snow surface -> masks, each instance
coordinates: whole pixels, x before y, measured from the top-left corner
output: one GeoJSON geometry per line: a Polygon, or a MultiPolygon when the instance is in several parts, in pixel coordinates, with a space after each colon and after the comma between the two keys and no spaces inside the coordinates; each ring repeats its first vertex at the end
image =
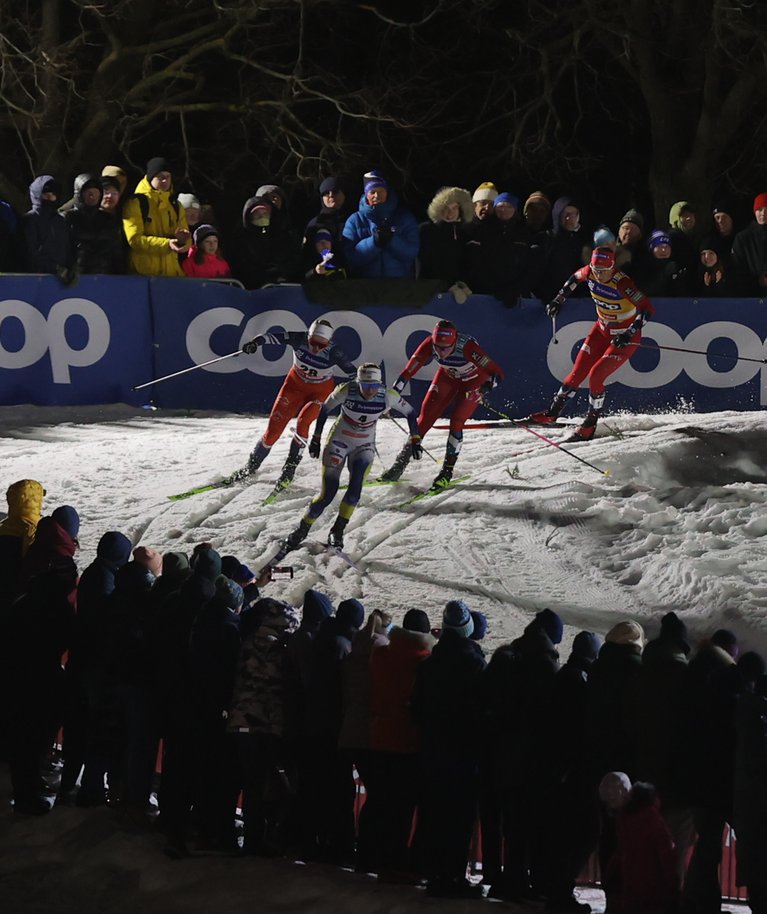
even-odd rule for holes
{"type": "MultiPolygon", "coordinates": [[[[687,623],[693,642],[722,626],[734,630],[745,648],[767,653],[767,423],[764,412],[616,416],[602,423],[595,441],[565,446],[590,467],[520,428],[468,428],[457,472],[470,478],[442,494],[406,505],[402,503],[430,484],[438,466],[429,456],[411,465],[400,485],[366,488],[346,533],[347,551],[356,568],[320,547],[336,514],[332,505],[314,527],[310,544],[287,557],[296,577],[271,583],[265,593],[299,604],[306,588],[323,589],[335,602],[351,597],[393,613],[396,622],[412,605],[425,609],[436,626],[446,600],[460,598],[489,617],[486,651],[520,634],[533,615],[546,606],[556,610],[566,623],[563,660],[573,635],[583,627],[604,634],[617,620],[635,618],[653,637],[662,614],[673,609],[687,623]]],[[[214,480],[243,464],[266,424],[263,417],[139,410],[120,407],[0,408],[0,491],[19,478],[38,478],[46,487],[45,514],[65,502],[81,513],[79,568],[92,561],[99,537],[108,529],[122,530],[134,541],[162,551],[187,551],[205,540],[257,570],[300,519],[320,484],[319,462],[304,458],[293,487],[271,506],[263,506],[287,455],[289,433],[276,445],[254,482],[173,502],[167,496],[214,480]]],[[[0,888],[17,886],[15,872],[37,881],[40,860],[48,860],[50,875],[24,898],[13,890],[14,911],[31,911],[55,886],[58,900],[50,911],[199,911],[225,908],[232,914],[260,903],[261,910],[352,911],[469,910],[477,903],[433,901],[412,889],[377,886],[358,876],[315,868],[298,870],[290,864],[199,859],[190,865],[163,860],[159,840],[110,830],[110,811],[56,810],[43,821],[13,821],[5,811],[0,839],[0,888]],[[69,879],[75,888],[71,900],[60,895],[69,879]]],[[[370,479],[391,463],[405,439],[402,429],[385,420],[379,425],[378,455],[370,479]]],[[[441,463],[447,431],[435,429],[424,440],[429,452],[441,463]]],[[[560,443],[569,433],[560,429],[542,432],[560,443]]]]}

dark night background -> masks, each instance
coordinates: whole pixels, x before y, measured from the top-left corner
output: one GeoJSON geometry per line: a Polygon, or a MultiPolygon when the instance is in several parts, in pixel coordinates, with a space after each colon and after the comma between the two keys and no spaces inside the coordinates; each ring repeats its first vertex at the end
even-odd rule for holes
{"type": "Polygon", "coordinates": [[[689,199],[704,212],[719,194],[739,195],[747,219],[752,195],[765,189],[763,124],[767,108],[765,7],[736,0],[627,3],[541,0],[422,0],[358,3],[341,0],[170,0],[118,0],[101,6],[76,0],[4,3],[1,17],[0,195],[26,210],[28,184],[37,173],[52,173],[69,187],[75,174],[115,163],[126,168],[134,185],[150,157],[163,154],[176,165],[176,190],[190,190],[214,207],[222,228],[237,224],[242,203],[261,183],[279,183],[288,190],[297,226],[317,210],[317,183],[329,173],[348,177],[354,194],[366,169],[381,168],[421,218],[436,189],[445,184],[473,189],[484,180],[522,197],[539,188],[553,199],[565,191],[581,198],[586,224],[616,223],[628,206],[636,206],[655,224],[665,224],[670,204],[689,199]]]}

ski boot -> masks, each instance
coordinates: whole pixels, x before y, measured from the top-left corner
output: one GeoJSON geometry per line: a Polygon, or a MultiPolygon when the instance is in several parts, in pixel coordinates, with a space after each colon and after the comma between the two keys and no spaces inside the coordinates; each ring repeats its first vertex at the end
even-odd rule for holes
{"type": "Polygon", "coordinates": [[[453,477],[454,464],[449,464],[445,460],[438,474],[433,481],[430,487],[430,491],[438,491],[448,486],[453,477]]]}
{"type": "Polygon", "coordinates": [[[328,545],[338,549],[342,549],[344,545],[344,531],[347,524],[348,520],[344,518],[338,517],[335,522],[329,533],[327,543],[328,545]]]}
{"type": "Polygon", "coordinates": [[[409,463],[412,455],[412,446],[409,441],[402,449],[390,468],[378,477],[378,482],[394,482],[399,480],[402,474],[409,463]]]}
{"type": "Polygon", "coordinates": [[[264,445],[262,441],[260,441],[249,456],[246,468],[247,475],[252,475],[258,470],[263,461],[269,453],[271,448],[264,445]]]}
{"type": "Polygon", "coordinates": [[[288,547],[289,551],[297,548],[307,536],[311,527],[311,524],[305,520],[302,520],[297,528],[289,534],[285,541],[285,545],[288,547]]]}
{"type": "Polygon", "coordinates": [[[581,426],[576,429],[571,437],[566,440],[572,442],[589,441],[594,437],[597,424],[599,417],[599,412],[590,409],[581,426]]]}
{"type": "Polygon", "coordinates": [[[522,424],[539,425],[552,425],[556,424],[566,405],[568,400],[574,396],[575,391],[572,389],[563,385],[557,393],[548,409],[534,413],[522,420],[520,420],[522,424]]]}
{"type": "Polygon", "coordinates": [[[276,484],[276,488],[282,489],[286,488],[293,481],[298,464],[301,462],[303,456],[302,449],[292,442],[290,448],[289,454],[284,465],[280,476],[276,484]]]}

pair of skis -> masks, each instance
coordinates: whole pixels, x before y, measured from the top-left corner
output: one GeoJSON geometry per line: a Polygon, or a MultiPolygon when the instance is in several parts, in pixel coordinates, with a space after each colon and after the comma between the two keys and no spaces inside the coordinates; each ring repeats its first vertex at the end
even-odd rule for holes
{"type": "MultiPolygon", "coordinates": [[[[178,501],[183,500],[198,494],[223,488],[227,488],[247,479],[247,475],[238,476],[236,473],[228,477],[214,482],[193,488],[183,492],[167,496],[170,501],[178,501]]],[[[280,480],[261,504],[265,506],[273,503],[292,484],[292,480],[280,480]]]]}

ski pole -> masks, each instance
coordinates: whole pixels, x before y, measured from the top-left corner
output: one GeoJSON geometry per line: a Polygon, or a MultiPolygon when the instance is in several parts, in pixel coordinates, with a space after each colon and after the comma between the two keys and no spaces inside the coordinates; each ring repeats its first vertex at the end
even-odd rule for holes
{"type": "Polygon", "coordinates": [[[203,363],[197,364],[190,367],[136,386],[131,388],[132,391],[137,391],[141,389],[184,374],[186,373],[242,354],[241,349],[223,356],[212,359],[203,363]]]}
{"type": "Polygon", "coordinates": [[[558,443],[545,436],[526,425],[517,421],[507,414],[501,411],[496,409],[484,400],[484,406],[492,412],[501,417],[510,421],[517,427],[524,429],[537,437],[546,443],[557,448],[564,453],[598,472],[603,475],[607,476],[611,475],[609,470],[602,469],[564,448],[558,443]]]}
{"type": "MultiPolygon", "coordinates": [[[[408,430],[404,429],[402,425],[392,416],[389,416],[398,428],[410,437],[410,434],[408,430]]],[[[428,451],[422,444],[422,450],[431,458],[433,462],[438,463],[438,461],[433,455],[430,451],[428,451]]]]}
{"type": "Polygon", "coordinates": [[[685,353],[705,355],[716,358],[728,358],[740,361],[746,361],[767,364],[767,358],[753,358],[721,353],[709,353],[708,351],[669,346],[640,342],[638,347],[656,350],[665,350],[685,353]]]}
{"type": "Polygon", "coordinates": [[[558,344],[558,340],[556,335],[557,331],[556,324],[556,315],[552,315],[552,341],[554,344],[558,344]]]}

